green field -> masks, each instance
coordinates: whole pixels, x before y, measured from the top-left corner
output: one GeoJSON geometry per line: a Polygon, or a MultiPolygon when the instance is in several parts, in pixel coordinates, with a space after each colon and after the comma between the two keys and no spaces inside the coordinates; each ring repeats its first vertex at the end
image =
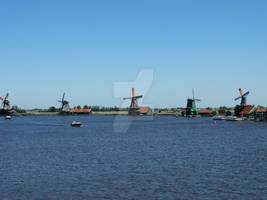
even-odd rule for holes
{"type": "MultiPolygon", "coordinates": [[[[35,111],[29,110],[27,110],[26,113],[23,113],[20,115],[25,116],[52,116],[59,115],[59,112],[55,112],[39,111],[33,110],[35,111]]],[[[95,111],[88,115],[128,115],[128,111],[95,111]]],[[[166,112],[162,111],[160,112],[154,112],[154,115],[166,115],[177,116],[181,114],[178,112],[166,112]]]]}

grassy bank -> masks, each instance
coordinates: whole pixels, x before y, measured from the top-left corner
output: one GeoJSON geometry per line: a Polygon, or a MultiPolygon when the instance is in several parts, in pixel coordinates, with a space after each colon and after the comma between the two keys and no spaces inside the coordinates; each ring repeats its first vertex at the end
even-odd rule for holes
{"type": "Polygon", "coordinates": [[[97,112],[93,112],[92,115],[128,115],[128,112],[126,111],[101,111],[97,112]]]}
{"type": "MultiPolygon", "coordinates": [[[[23,113],[19,115],[26,116],[52,116],[59,115],[59,112],[53,112],[35,111],[29,111],[29,110],[24,113],[23,113]]],[[[128,111],[96,111],[98,112],[93,112],[90,114],[88,115],[128,115],[128,111]]],[[[158,115],[163,116],[163,115],[168,116],[179,116],[180,114],[181,113],[173,112],[155,112],[154,115],[158,115]]]]}
{"type": "Polygon", "coordinates": [[[25,116],[54,116],[60,114],[57,112],[45,112],[31,111],[25,111],[27,112],[20,115],[25,116]]]}
{"type": "MultiPolygon", "coordinates": [[[[26,116],[52,116],[59,115],[59,112],[46,112],[40,111],[42,112],[38,111],[26,111],[26,113],[23,113],[19,115],[26,116]]],[[[88,115],[126,115],[129,113],[126,111],[100,111],[98,112],[93,112],[90,114],[88,115]]]]}

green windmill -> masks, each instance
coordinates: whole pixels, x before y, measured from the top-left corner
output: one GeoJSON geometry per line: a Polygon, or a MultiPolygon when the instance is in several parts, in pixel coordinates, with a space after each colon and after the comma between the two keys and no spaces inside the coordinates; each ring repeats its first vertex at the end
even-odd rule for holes
{"type": "Polygon", "coordinates": [[[186,116],[190,117],[190,116],[194,117],[198,115],[198,110],[196,106],[196,101],[200,101],[200,99],[195,99],[194,94],[194,90],[192,90],[193,96],[193,98],[188,98],[187,100],[186,115],[186,116]]]}

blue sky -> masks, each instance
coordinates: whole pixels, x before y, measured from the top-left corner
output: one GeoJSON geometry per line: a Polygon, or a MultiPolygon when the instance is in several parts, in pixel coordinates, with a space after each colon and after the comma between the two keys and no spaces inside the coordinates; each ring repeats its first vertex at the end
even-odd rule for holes
{"type": "Polygon", "coordinates": [[[237,103],[232,100],[238,95],[239,86],[251,92],[248,98],[249,104],[262,105],[267,105],[267,95],[266,91],[267,79],[267,1],[260,1],[228,0],[222,1],[158,0],[87,0],[51,0],[41,1],[27,0],[21,1],[17,0],[9,1],[0,0],[0,59],[1,81],[0,93],[3,97],[8,90],[10,94],[11,103],[24,108],[48,107],[53,105],[58,106],[57,101],[64,91],[72,106],[80,104],[111,106],[116,105],[120,107],[122,100],[113,96],[113,83],[134,81],[141,69],[152,69],[154,73],[153,84],[143,100],[143,104],[152,104],[156,107],[178,107],[186,105],[186,98],[191,95],[192,88],[195,88],[195,95],[202,100],[198,107],[217,106],[223,105],[233,106],[237,103]]]}

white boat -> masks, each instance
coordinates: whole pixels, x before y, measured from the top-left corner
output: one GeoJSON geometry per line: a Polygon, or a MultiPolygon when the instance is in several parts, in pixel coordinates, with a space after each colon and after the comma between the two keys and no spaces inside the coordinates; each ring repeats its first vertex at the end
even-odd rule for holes
{"type": "Polygon", "coordinates": [[[228,116],[226,120],[229,121],[242,121],[245,119],[241,117],[232,116],[229,116],[229,118],[228,116]]]}
{"type": "Polygon", "coordinates": [[[12,117],[8,115],[6,117],[5,115],[5,120],[12,120],[12,117]]]}
{"type": "Polygon", "coordinates": [[[214,115],[213,120],[225,120],[228,119],[224,116],[215,116],[214,115]]]}
{"type": "Polygon", "coordinates": [[[81,122],[79,122],[73,121],[71,124],[71,126],[78,127],[82,127],[83,126],[81,122]]]}

